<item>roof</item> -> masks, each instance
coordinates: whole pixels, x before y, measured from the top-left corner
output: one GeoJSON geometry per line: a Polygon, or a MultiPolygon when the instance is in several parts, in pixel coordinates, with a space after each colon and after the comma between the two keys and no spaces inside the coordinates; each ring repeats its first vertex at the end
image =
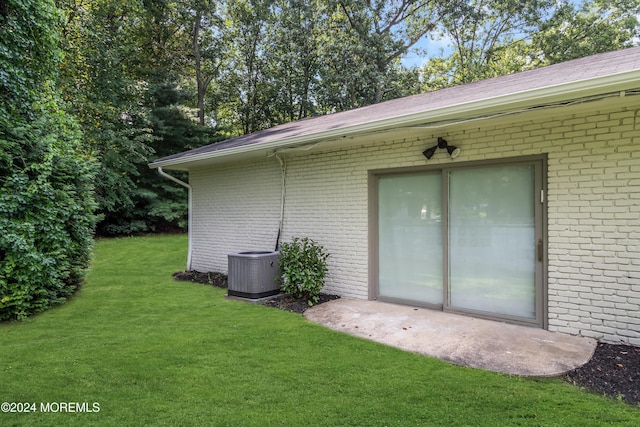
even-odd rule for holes
{"type": "Polygon", "coordinates": [[[162,158],[150,163],[150,167],[164,167],[178,169],[188,169],[190,163],[225,157],[231,160],[244,153],[260,150],[274,150],[319,142],[325,140],[368,132],[382,131],[404,126],[417,126],[421,124],[468,118],[470,114],[493,114],[520,108],[534,107],[545,103],[558,102],[640,87],[640,46],[596,55],[535,69],[393,100],[351,110],[295,121],[162,158]]]}

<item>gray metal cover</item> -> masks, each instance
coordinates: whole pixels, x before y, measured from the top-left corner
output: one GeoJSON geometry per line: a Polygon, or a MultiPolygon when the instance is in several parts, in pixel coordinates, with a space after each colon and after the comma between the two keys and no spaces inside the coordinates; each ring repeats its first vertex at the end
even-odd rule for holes
{"type": "Polygon", "coordinates": [[[278,294],[280,291],[280,285],[278,280],[279,272],[279,268],[278,263],[280,254],[276,251],[248,251],[232,254],[228,254],[228,295],[255,299],[278,294]]]}

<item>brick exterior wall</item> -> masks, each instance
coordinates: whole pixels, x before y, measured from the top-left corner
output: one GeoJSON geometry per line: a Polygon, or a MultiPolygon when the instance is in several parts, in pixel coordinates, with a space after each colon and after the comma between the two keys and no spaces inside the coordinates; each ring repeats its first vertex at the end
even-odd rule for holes
{"type": "MultiPolygon", "coordinates": [[[[284,152],[287,164],[287,193],[282,241],[297,236],[309,236],[324,246],[331,254],[325,291],[353,298],[368,299],[368,170],[427,165],[421,152],[441,136],[463,150],[455,162],[506,158],[547,153],[548,157],[548,192],[546,198],[548,218],[548,330],[591,337],[605,341],[640,345],[640,128],[638,107],[608,107],[604,105],[597,111],[558,109],[546,114],[522,114],[514,118],[473,122],[436,131],[428,130],[419,138],[378,141],[373,135],[370,142],[345,148],[336,143],[306,151],[284,152]]],[[[229,164],[191,171],[190,180],[193,190],[193,270],[226,272],[228,252],[252,249],[274,249],[280,213],[281,175],[279,161],[272,157],[248,162],[229,164]]],[[[440,151],[428,164],[452,162],[440,151]]]]}

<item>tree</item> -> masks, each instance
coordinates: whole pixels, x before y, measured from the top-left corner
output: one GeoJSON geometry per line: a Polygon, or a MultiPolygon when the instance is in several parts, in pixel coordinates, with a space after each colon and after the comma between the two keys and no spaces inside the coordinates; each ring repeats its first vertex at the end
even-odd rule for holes
{"type": "Polygon", "coordinates": [[[300,119],[318,114],[318,106],[314,98],[320,83],[319,72],[321,66],[320,49],[320,39],[326,19],[320,0],[279,0],[274,2],[272,6],[273,20],[269,35],[270,54],[271,60],[269,64],[270,72],[274,80],[274,104],[275,121],[282,123],[300,119]]]}
{"type": "Polygon", "coordinates": [[[567,4],[557,10],[553,17],[541,27],[541,31],[532,37],[532,50],[541,64],[548,65],[599,53],[616,50],[632,46],[639,33],[637,17],[640,13],[640,0],[595,0],[585,2],[580,5],[567,4]]]}
{"type": "Polygon", "coordinates": [[[432,59],[425,69],[427,84],[432,88],[460,84],[522,70],[527,67],[527,51],[523,51],[522,40],[531,38],[554,12],[557,2],[552,0],[467,0],[458,2],[454,9],[448,11],[440,23],[440,36],[451,40],[454,51],[449,57],[432,59]]]}
{"type": "Polygon", "coordinates": [[[330,17],[328,30],[321,44],[324,48],[323,62],[330,65],[323,69],[321,76],[324,88],[324,101],[338,110],[347,109],[380,102],[388,97],[386,92],[391,81],[392,69],[398,66],[399,59],[404,54],[424,36],[435,28],[438,17],[437,2],[429,0],[379,0],[373,1],[347,0],[333,1],[328,2],[330,17]]]}
{"type": "Polygon", "coordinates": [[[205,99],[207,90],[214,78],[218,77],[220,68],[223,64],[224,52],[223,36],[219,30],[224,25],[216,14],[216,3],[209,0],[197,0],[192,7],[186,10],[187,14],[192,16],[191,42],[195,73],[197,92],[197,105],[199,122],[201,126],[205,126],[205,99]]]}
{"type": "Polygon", "coordinates": [[[441,36],[451,40],[454,51],[448,58],[432,58],[423,70],[424,89],[431,90],[538,67],[629,46],[637,33],[637,24],[636,16],[640,11],[638,0],[619,0],[612,2],[596,0],[577,6],[571,3],[545,0],[508,1],[488,0],[461,1],[456,8],[441,21],[441,36]]]}
{"type": "Polygon", "coordinates": [[[268,29],[272,28],[270,4],[270,0],[239,0],[226,3],[225,17],[227,36],[232,45],[224,79],[220,83],[222,95],[221,100],[225,105],[219,105],[221,114],[244,135],[279,124],[273,117],[277,117],[273,110],[276,91],[270,71],[269,62],[273,60],[270,47],[268,29]]]}
{"type": "Polygon", "coordinates": [[[66,13],[63,31],[63,45],[65,56],[60,68],[60,85],[64,97],[69,103],[72,112],[78,118],[83,131],[83,145],[90,150],[99,162],[99,179],[96,183],[96,197],[101,223],[98,230],[107,231],[103,225],[123,216],[135,206],[131,196],[136,186],[133,178],[138,174],[137,165],[146,163],[151,151],[149,144],[153,138],[148,119],[148,110],[144,104],[147,84],[136,72],[134,58],[143,55],[139,40],[135,36],[142,8],[141,2],[122,2],[114,0],[90,1],[79,4],[72,0],[60,1],[66,13]]]}
{"type": "MultiPolygon", "coordinates": [[[[159,232],[186,229],[188,212],[187,193],[184,189],[165,179],[160,179],[155,171],[143,164],[138,166],[138,175],[134,178],[135,188],[131,195],[134,207],[119,218],[113,218],[107,228],[111,234],[128,234],[133,225],[137,231],[159,232]]],[[[193,119],[193,110],[185,107],[184,102],[189,95],[181,91],[171,82],[150,87],[150,96],[155,102],[150,107],[150,123],[154,133],[154,141],[150,144],[154,151],[149,161],[178,152],[221,140],[215,129],[198,125],[193,119]]],[[[185,171],[172,173],[184,181],[188,181],[188,175],[185,171]]]]}
{"type": "Polygon", "coordinates": [[[74,119],[63,110],[55,77],[60,54],[59,43],[60,16],[52,1],[0,0],[0,91],[2,98],[0,105],[0,240],[0,320],[21,319],[62,301],[80,286],[90,259],[94,224],[93,201],[94,163],[91,158],[82,148],[79,129],[74,119]]]}
{"type": "MultiPolygon", "coordinates": [[[[219,140],[211,128],[193,123],[194,110],[172,102],[191,103],[191,94],[184,96],[194,85],[186,84],[187,90],[176,89],[188,79],[193,80],[194,17],[212,2],[196,1],[189,3],[178,3],[155,0],[124,2],[113,0],[89,1],[59,0],[66,13],[63,43],[65,58],[61,68],[60,85],[84,131],[84,145],[99,161],[99,178],[96,190],[100,219],[97,232],[104,235],[130,234],[150,231],[183,228],[186,223],[186,193],[157,178],[146,166],[155,156],[168,154],[219,140]],[[182,137],[175,134],[180,131],[186,132],[182,137]]],[[[198,78],[198,116],[204,120],[204,91],[210,79],[210,54],[214,49],[208,45],[201,48],[198,78]]],[[[208,11],[199,22],[208,28],[199,32],[198,42],[209,30],[210,15],[208,11]]]]}

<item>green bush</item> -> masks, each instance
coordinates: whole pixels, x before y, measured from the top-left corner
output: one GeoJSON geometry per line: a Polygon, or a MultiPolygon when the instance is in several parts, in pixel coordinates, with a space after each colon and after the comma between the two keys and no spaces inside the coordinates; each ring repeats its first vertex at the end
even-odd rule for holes
{"type": "MultiPolygon", "coordinates": [[[[93,162],[76,150],[79,136],[60,128],[60,124],[70,125],[73,121],[62,113],[54,114],[48,112],[35,122],[24,127],[25,133],[21,138],[6,132],[1,142],[5,145],[12,145],[15,151],[23,151],[21,156],[14,162],[3,162],[0,167],[0,320],[21,319],[65,300],[81,283],[90,260],[94,227],[93,174],[93,162]]],[[[0,120],[0,131],[7,131],[5,120],[0,120]]]]}
{"type": "Polygon", "coordinates": [[[319,294],[324,284],[324,280],[328,270],[326,261],[329,255],[322,246],[318,245],[313,240],[306,238],[293,238],[291,243],[282,243],[279,251],[280,253],[279,264],[281,272],[280,281],[282,290],[290,294],[295,298],[306,300],[310,306],[319,301],[319,294]]]}
{"type": "Polygon", "coordinates": [[[0,320],[22,319],[62,301],[76,290],[81,283],[90,260],[95,222],[93,190],[95,177],[93,159],[82,150],[81,137],[76,121],[62,110],[55,86],[55,66],[58,55],[57,32],[58,14],[52,1],[8,1],[3,4],[5,14],[0,14],[0,54],[0,93],[4,97],[0,103],[0,320]]]}

